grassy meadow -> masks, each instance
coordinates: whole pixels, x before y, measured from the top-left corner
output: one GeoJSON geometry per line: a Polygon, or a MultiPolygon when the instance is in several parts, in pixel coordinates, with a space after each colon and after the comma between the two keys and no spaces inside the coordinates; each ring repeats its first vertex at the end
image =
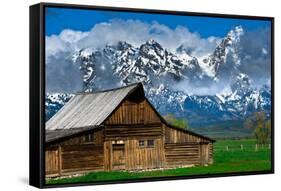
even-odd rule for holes
{"type": "Polygon", "coordinates": [[[224,173],[241,172],[254,171],[271,170],[271,151],[268,144],[263,146],[259,145],[256,149],[256,141],[253,139],[242,139],[240,140],[218,140],[214,145],[214,164],[207,166],[198,166],[187,168],[182,168],[161,170],[140,172],[123,172],[118,171],[106,172],[92,172],[81,176],[75,177],[55,179],[50,179],[46,180],[47,185],[48,184],[77,183],[82,182],[90,182],[112,180],[138,179],[141,178],[157,177],[197,175],[214,174],[224,173]]]}

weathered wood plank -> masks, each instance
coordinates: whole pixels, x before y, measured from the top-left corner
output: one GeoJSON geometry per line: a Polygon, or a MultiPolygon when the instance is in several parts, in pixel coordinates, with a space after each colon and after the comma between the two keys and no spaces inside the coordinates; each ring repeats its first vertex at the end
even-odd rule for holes
{"type": "Polygon", "coordinates": [[[166,143],[165,146],[165,156],[166,166],[171,167],[181,166],[193,164],[200,164],[199,149],[200,144],[198,143],[190,142],[192,143],[187,142],[185,143],[181,142],[183,143],[166,143]]]}
{"type": "Polygon", "coordinates": [[[140,102],[130,102],[126,100],[121,104],[117,110],[113,112],[110,116],[105,122],[106,125],[115,124],[141,124],[160,123],[161,121],[157,114],[155,112],[150,106],[147,102],[148,101],[144,100],[140,102]]]}

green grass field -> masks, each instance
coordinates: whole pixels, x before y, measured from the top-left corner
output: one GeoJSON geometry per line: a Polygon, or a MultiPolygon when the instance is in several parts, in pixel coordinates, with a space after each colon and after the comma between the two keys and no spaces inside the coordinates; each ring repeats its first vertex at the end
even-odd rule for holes
{"type": "Polygon", "coordinates": [[[55,179],[50,179],[45,182],[48,184],[77,183],[80,182],[90,182],[112,180],[119,180],[134,179],[154,177],[180,176],[193,175],[198,175],[213,174],[224,173],[241,172],[254,171],[271,170],[271,151],[268,146],[269,145],[264,145],[263,148],[259,146],[257,151],[255,146],[256,142],[252,139],[242,139],[240,140],[218,140],[214,145],[214,164],[207,166],[197,166],[189,168],[180,168],[174,169],[153,171],[139,172],[120,172],[116,171],[110,172],[94,172],[83,175],[83,176],[67,178],[55,179]],[[243,146],[243,150],[241,150],[241,143],[243,146]]]}

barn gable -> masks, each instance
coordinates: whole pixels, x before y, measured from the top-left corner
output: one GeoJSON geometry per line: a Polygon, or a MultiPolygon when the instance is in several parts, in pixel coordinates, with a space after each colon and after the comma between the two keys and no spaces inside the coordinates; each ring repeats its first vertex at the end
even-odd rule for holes
{"type": "Polygon", "coordinates": [[[130,125],[147,124],[145,125],[152,124],[159,124],[161,123],[161,119],[159,116],[150,105],[147,100],[143,97],[144,98],[136,101],[135,101],[128,99],[124,100],[116,110],[110,116],[105,122],[106,125],[115,125],[117,124],[127,126],[125,125],[130,125]]]}

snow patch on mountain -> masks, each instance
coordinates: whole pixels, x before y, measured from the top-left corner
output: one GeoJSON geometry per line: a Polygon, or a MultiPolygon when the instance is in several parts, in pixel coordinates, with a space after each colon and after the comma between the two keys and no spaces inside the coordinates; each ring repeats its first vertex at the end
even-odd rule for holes
{"type": "Polygon", "coordinates": [[[45,97],[45,108],[46,120],[50,119],[53,115],[59,111],[74,95],[73,94],[61,93],[47,93],[45,97]]]}

